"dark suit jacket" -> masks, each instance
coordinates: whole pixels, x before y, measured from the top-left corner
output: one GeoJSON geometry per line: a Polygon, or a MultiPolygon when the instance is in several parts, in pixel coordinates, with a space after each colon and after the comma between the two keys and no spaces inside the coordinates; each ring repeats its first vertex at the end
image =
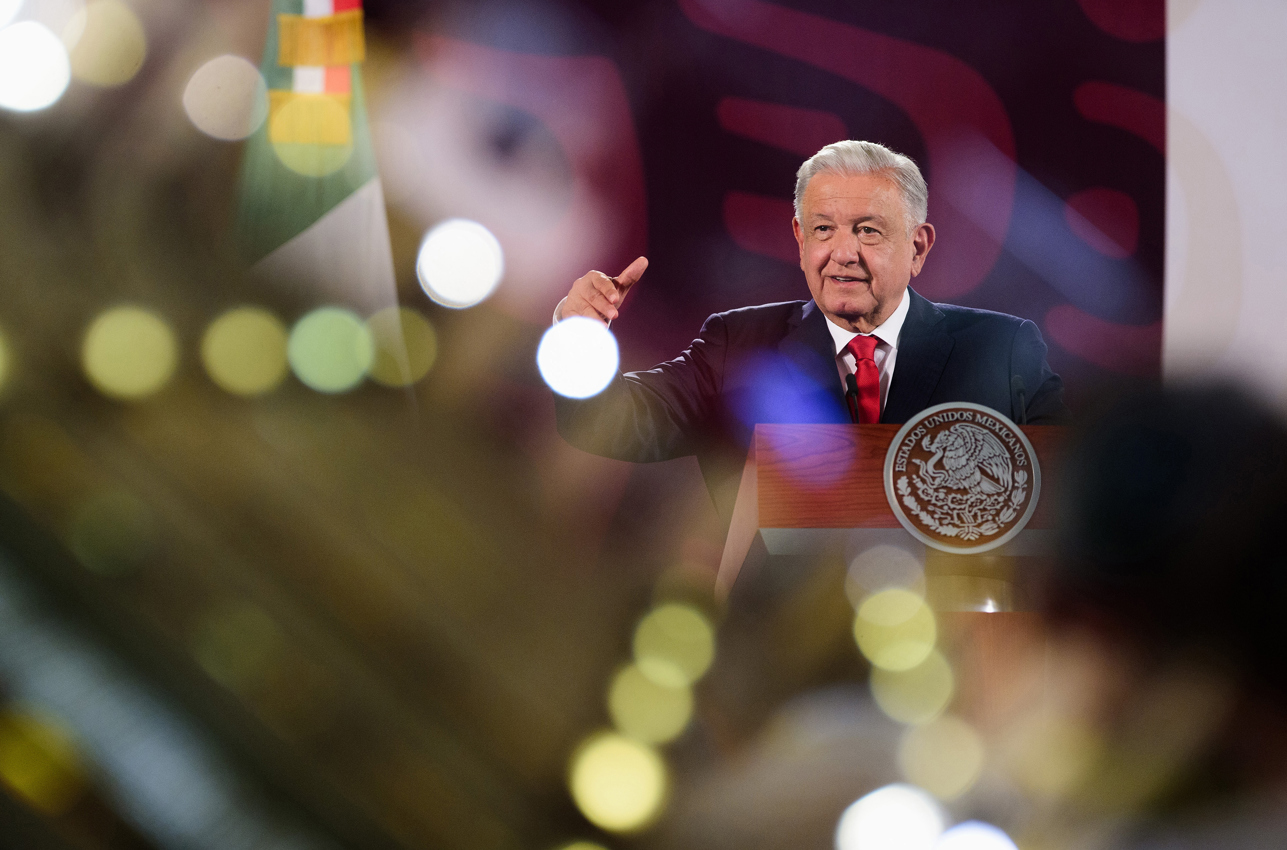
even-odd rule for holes
{"type": "MultiPolygon", "coordinates": [[[[850,421],[835,360],[834,344],[824,316],[813,301],[760,305],[713,315],[704,323],[699,337],[680,356],[647,371],[618,375],[602,394],[580,402],[556,396],[559,430],[570,443],[597,454],[640,463],[696,454],[720,513],[729,514],[753,429],[756,423],[845,423],[850,421]]],[[[1028,423],[1049,424],[1067,421],[1061,380],[1046,364],[1046,347],[1034,323],[1005,314],[930,302],[909,289],[910,308],[901,332],[894,375],[880,421],[900,424],[929,406],[954,400],[986,405],[1019,422],[1022,418],[1012,380],[1017,375],[1023,382],[1028,423]]]]}

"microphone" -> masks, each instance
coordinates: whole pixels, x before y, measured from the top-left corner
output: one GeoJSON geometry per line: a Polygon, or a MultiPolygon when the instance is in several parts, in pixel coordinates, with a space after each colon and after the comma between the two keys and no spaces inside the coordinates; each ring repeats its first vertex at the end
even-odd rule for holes
{"type": "Polygon", "coordinates": [[[846,391],[846,401],[852,422],[857,425],[859,421],[858,396],[859,396],[856,374],[850,373],[845,377],[846,391]]]}
{"type": "Polygon", "coordinates": [[[1025,383],[1020,375],[1016,374],[1012,378],[1011,385],[1012,397],[1012,401],[1017,398],[1017,407],[1019,414],[1019,425],[1027,425],[1026,395],[1025,388],[1025,383]]]}

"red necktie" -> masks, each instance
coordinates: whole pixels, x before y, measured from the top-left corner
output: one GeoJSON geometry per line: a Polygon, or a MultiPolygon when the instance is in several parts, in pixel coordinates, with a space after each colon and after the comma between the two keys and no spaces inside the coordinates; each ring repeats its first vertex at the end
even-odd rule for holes
{"type": "Polygon", "coordinates": [[[879,340],[874,336],[859,335],[853,338],[846,346],[846,350],[854,356],[856,364],[855,373],[858,390],[859,424],[874,424],[880,421],[880,380],[879,371],[874,360],[874,353],[879,340]]]}

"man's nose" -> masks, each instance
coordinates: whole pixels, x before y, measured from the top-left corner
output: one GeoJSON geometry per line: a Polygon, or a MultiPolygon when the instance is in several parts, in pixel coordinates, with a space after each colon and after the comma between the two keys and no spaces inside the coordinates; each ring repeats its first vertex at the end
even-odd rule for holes
{"type": "Polygon", "coordinates": [[[832,259],[839,264],[846,265],[862,262],[861,243],[857,234],[851,231],[841,231],[835,234],[832,244],[832,259]]]}

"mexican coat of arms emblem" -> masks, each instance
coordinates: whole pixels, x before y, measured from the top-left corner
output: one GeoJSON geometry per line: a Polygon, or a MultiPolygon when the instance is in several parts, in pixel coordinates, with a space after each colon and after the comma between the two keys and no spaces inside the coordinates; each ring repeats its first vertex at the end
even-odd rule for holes
{"type": "Polygon", "coordinates": [[[935,549],[958,554],[976,554],[998,547],[1012,539],[1027,523],[1037,503],[1040,487],[1040,471],[1034,450],[1024,433],[1007,417],[981,405],[956,401],[926,409],[901,428],[886,454],[884,480],[886,495],[897,519],[913,536],[935,549]]]}

